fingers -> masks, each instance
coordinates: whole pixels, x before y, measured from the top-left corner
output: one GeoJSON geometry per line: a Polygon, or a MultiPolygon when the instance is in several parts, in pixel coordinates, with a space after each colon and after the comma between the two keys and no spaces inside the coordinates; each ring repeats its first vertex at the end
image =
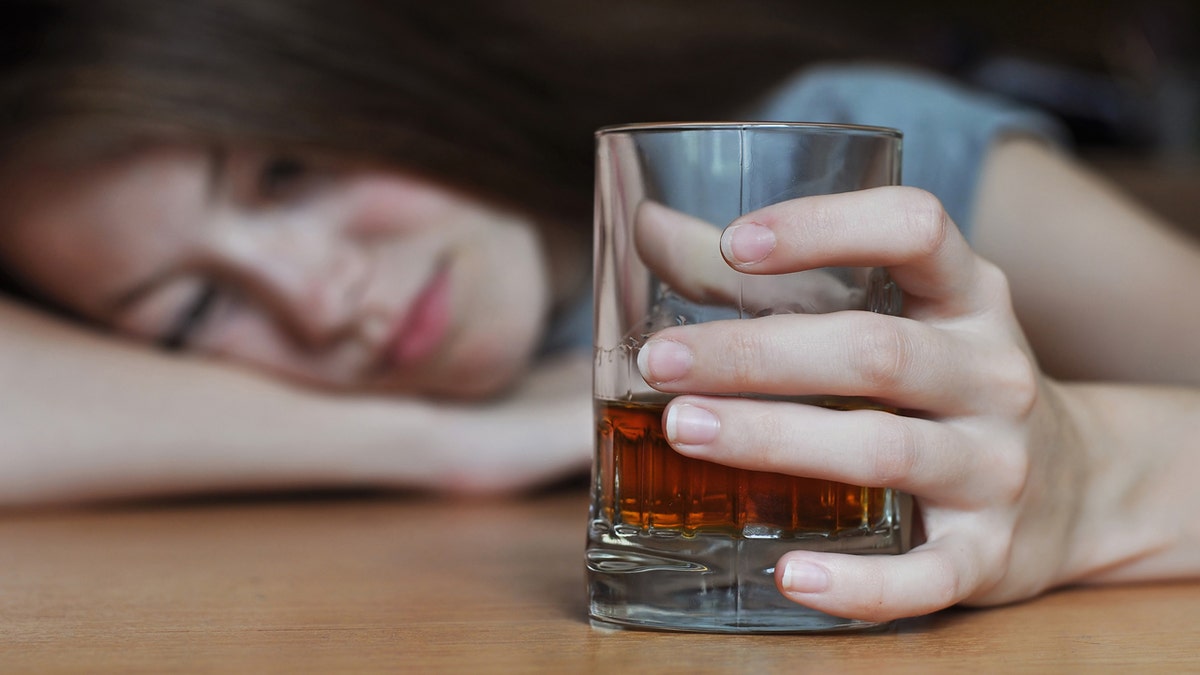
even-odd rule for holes
{"type": "Polygon", "coordinates": [[[866,556],[795,551],[782,556],[776,567],[776,582],[780,592],[795,602],[837,616],[879,622],[930,613],[961,602],[981,583],[981,566],[973,547],[953,544],[951,537],[937,542],[930,542],[900,556],[866,556]]]}
{"type": "MultiPolygon", "coordinates": [[[[658,390],[675,393],[747,393],[775,396],[829,395],[870,397],[895,407],[951,416],[975,411],[982,406],[993,406],[1006,387],[1018,394],[1032,377],[1033,367],[1024,353],[1004,342],[977,340],[915,321],[865,312],[843,312],[830,314],[773,316],[741,321],[728,321],[664,328],[642,346],[637,360],[643,378],[658,390]]],[[[1014,396],[1014,405],[1024,405],[1014,396]]]]}
{"type": "MultiPolygon", "coordinates": [[[[743,468],[830,479],[858,485],[894,487],[918,497],[931,541],[901,556],[857,556],[797,551],[782,557],[775,573],[781,592],[797,602],[835,615],[878,621],[931,612],[971,598],[994,578],[1007,555],[999,543],[1012,524],[988,528],[982,515],[1023,495],[1028,466],[1020,430],[1007,421],[1024,419],[1038,398],[1039,374],[1012,314],[1007,284],[999,270],[974,254],[934,196],[912,188],[886,187],[843,194],[802,198],[769,206],[737,219],[718,238],[723,264],[740,274],[766,278],[829,267],[884,267],[904,293],[903,317],[853,311],[775,316],[663,328],[641,346],[638,357],[639,372],[653,388],[676,395],[664,415],[664,430],[671,445],[682,454],[743,468]],[[906,415],[878,409],[835,410],[796,401],[811,396],[854,397],[858,403],[876,402],[906,415]]],[[[695,229],[693,243],[670,239],[670,211],[649,214],[639,247],[662,253],[650,265],[672,284],[708,297],[731,298],[736,279],[699,253],[712,243],[712,234],[695,229]],[[671,260],[681,250],[690,252],[677,264],[671,260]],[[702,283],[687,285],[699,269],[702,283]]]]}
{"type": "MultiPolygon", "coordinates": [[[[782,401],[767,401],[729,397],[678,396],[664,412],[664,432],[671,445],[683,455],[747,469],[813,477],[872,487],[886,486],[917,494],[936,494],[939,505],[970,508],[993,492],[986,484],[979,484],[990,473],[982,468],[997,464],[987,452],[965,452],[976,443],[954,427],[872,408],[842,409],[782,401]]],[[[853,408],[856,402],[840,400],[826,403],[853,408]]]]}
{"type": "Polygon", "coordinates": [[[715,225],[646,200],[638,208],[635,225],[635,245],[642,262],[679,295],[700,304],[736,307],[748,315],[795,312],[816,313],[863,307],[865,301],[861,283],[847,283],[828,270],[820,269],[798,271],[766,277],[749,275],[733,270],[721,255],[720,244],[721,230],[715,225]]]}
{"type": "Polygon", "coordinates": [[[778,203],[739,217],[722,232],[709,223],[649,201],[641,203],[636,216],[635,242],[640,258],[677,292],[699,303],[733,305],[739,300],[748,305],[769,306],[782,298],[809,295],[817,299],[805,311],[831,311],[853,306],[858,299],[839,299],[846,290],[834,277],[817,271],[827,267],[886,267],[906,295],[909,316],[956,315],[990,308],[999,296],[996,270],[975,255],[937,199],[925,191],[907,187],[892,186],[832,195],[813,196],[778,203]],[[796,275],[796,279],[756,285],[741,275],[796,275]]]}
{"type": "Polygon", "coordinates": [[[827,266],[887,266],[893,279],[920,308],[930,304],[952,312],[970,311],[993,300],[976,282],[981,268],[977,259],[937,199],[922,190],[905,187],[883,187],[855,192],[803,198],[775,204],[738,218],[725,231],[720,242],[723,256],[737,270],[753,274],[771,274],[827,266]]]}
{"type": "Polygon", "coordinates": [[[635,219],[635,244],[639,256],[648,268],[655,271],[665,283],[690,300],[705,304],[733,305],[737,302],[739,277],[744,276],[732,269],[721,257],[719,245],[721,230],[712,224],[666,207],[653,201],[644,201],[639,205],[635,219]]]}

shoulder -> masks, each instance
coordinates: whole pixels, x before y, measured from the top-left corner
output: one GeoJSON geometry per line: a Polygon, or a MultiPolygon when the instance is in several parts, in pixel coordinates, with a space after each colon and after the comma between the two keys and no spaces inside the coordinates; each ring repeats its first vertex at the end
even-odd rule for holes
{"type": "Polygon", "coordinates": [[[1046,115],[1002,97],[970,87],[956,80],[934,73],[900,65],[854,63],[820,65],[805,69],[784,80],[757,103],[757,113],[786,116],[805,111],[833,115],[861,124],[892,125],[897,122],[909,122],[918,117],[946,120],[970,114],[969,119],[979,122],[978,115],[983,115],[985,120],[1002,119],[1039,128],[1050,134],[1060,134],[1058,126],[1046,115]]]}
{"type": "Polygon", "coordinates": [[[593,338],[592,330],[593,312],[593,297],[590,286],[551,318],[539,350],[539,356],[544,357],[566,351],[583,348],[590,348],[593,338]]]}
{"type": "Polygon", "coordinates": [[[902,182],[934,192],[958,224],[966,230],[977,179],[988,149],[995,138],[1013,132],[1039,137],[1056,144],[1066,144],[1068,137],[1060,122],[1046,113],[970,87],[944,76],[907,67],[883,64],[829,64],[805,69],[786,79],[751,107],[749,113],[757,118],[778,121],[830,122],[893,127],[904,133],[902,182]]]}

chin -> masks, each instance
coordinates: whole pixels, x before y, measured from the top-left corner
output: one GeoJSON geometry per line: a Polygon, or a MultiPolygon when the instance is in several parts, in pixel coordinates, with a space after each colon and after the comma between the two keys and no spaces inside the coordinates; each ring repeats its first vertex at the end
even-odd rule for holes
{"type": "Polygon", "coordinates": [[[448,369],[431,369],[418,375],[413,374],[397,375],[363,386],[345,388],[382,395],[420,397],[452,401],[483,401],[499,398],[510,392],[529,368],[529,358],[509,358],[505,359],[472,359],[468,362],[460,362],[448,369]]]}
{"type": "Polygon", "coordinates": [[[498,398],[510,392],[527,368],[514,366],[504,367],[493,366],[487,369],[472,369],[469,373],[456,376],[452,375],[426,388],[425,392],[434,397],[462,400],[484,400],[498,398]]]}
{"type": "Polygon", "coordinates": [[[444,375],[424,390],[430,395],[463,400],[483,400],[497,398],[509,393],[530,370],[533,358],[533,347],[526,350],[504,350],[497,347],[502,344],[514,344],[497,340],[486,344],[478,349],[460,351],[453,365],[444,371],[444,375]]]}

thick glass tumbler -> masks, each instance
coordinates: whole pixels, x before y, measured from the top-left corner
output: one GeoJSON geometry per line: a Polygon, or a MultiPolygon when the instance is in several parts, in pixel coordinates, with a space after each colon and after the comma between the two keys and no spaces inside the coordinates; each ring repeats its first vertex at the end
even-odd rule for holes
{"type": "MultiPolygon", "coordinates": [[[[619,626],[714,632],[803,632],[867,628],[872,624],[827,615],[790,602],[776,588],[773,569],[783,552],[802,549],[861,554],[899,554],[908,549],[909,499],[894,490],[730,468],[681,456],[667,445],[662,430],[662,412],[670,397],[653,389],[640,376],[636,362],[639,348],[652,333],[667,326],[716,320],[750,320],[766,314],[847,311],[899,312],[900,294],[882,269],[826,268],[772,276],[738,274],[720,258],[719,230],[741,215],[779,201],[899,183],[901,134],[891,129],[818,124],[748,123],[677,123],[614,126],[597,131],[596,181],[594,398],[596,439],[586,560],[592,620],[619,626]]],[[[866,399],[804,396],[795,402],[844,409],[878,406],[866,399]]]]}

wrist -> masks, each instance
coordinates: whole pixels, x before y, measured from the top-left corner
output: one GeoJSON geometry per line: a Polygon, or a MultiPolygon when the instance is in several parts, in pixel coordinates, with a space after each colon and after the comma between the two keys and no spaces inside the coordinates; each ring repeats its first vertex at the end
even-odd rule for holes
{"type": "Polygon", "coordinates": [[[1200,398],[1194,390],[1111,384],[1074,384],[1063,386],[1065,408],[1078,434],[1079,459],[1084,465],[1082,485],[1072,487],[1077,499],[1077,517],[1067,540],[1070,544],[1062,572],[1062,583],[1096,583],[1169,577],[1181,569],[1196,568],[1200,533],[1190,516],[1199,503],[1191,484],[1200,465],[1197,458],[1197,440],[1200,428],[1195,411],[1200,398]]]}

